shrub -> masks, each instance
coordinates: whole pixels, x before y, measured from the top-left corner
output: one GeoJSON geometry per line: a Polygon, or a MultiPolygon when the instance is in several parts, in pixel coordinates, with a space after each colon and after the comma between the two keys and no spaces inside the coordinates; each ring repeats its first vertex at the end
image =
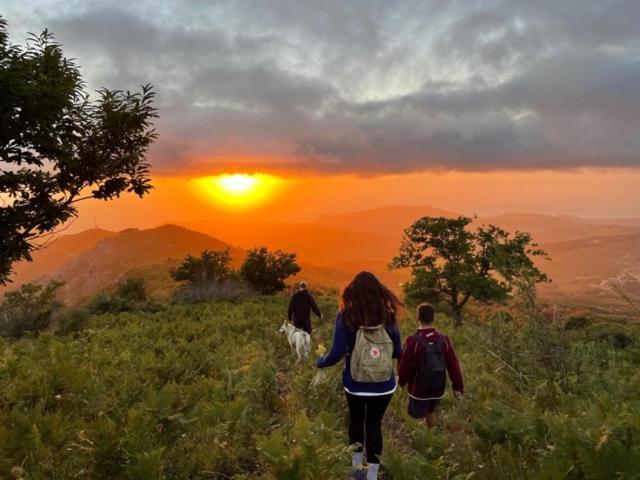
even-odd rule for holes
{"type": "Polygon", "coordinates": [[[530,388],[534,386],[532,379],[539,377],[558,383],[565,392],[570,388],[569,372],[572,366],[569,341],[564,331],[545,321],[536,293],[535,282],[528,285],[522,283],[515,301],[519,309],[519,322],[505,321],[500,312],[487,314],[489,321],[483,329],[476,329],[478,342],[487,352],[501,363],[501,369],[513,376],[520,388],[530,388]]]}
{"type": "Polygon", "coordinates": [[[122,301],[123,303],[127,305],[146,302],[148,297],[147,294],[145,280],[141,278],[129,278],[118,284],[115,294],[115,297],[122,301]]]}
{"type": "Polygon", "coordinates": [[[83,330],[86,326],[92,313],[88,308],[78,308],[70,311],[65,315],[60,318],[56,332],[61,335],[69,335],[83,330]]]}
{"type": "Polygon", "coordinates": [[[609,333],[603,333],[600,335],[600,339],[610,342],[613,347],[618,348],[625,348],[631,344],[632,340],[626,333],[622,332],[613,332],[609,333]]]}
{"type": "Polygon", "coordinates": [[[203,251],[199,258],[188,255],[180,267],[170,272],[174,280],[187,282],[174,291],[174,301],[186,303],[197,303],[214,300],[225,300],[236,301],[251,295],[252,290],[230,267],[231,258],[229,248],[221,251],[203,251]]]}
{"type": "Polygon", "coordinates": [[[16,291],[10,292],[5,295],[5,300],[0,306],[0,336],[16,339],[28,332],[37,333],[49,327],[55,314],[63,305],[56,299],[57,291],[64,283],[52,281],[46,285],[26,284],[16,291]]]}
{"type": "Polygon", "coordinates": [[[624,327],[626,326],[613,323],[606,323],[597,323],[589,327],[585,332],[588,339],[607,343],[615,348],[623,349],[627,347],[633,343],[633,339],[630,335],[630,329],[624,327]]]}
{"type": "Polygon", "coordinates": [[[513,322],[513,316],[509,312],[500,310],[492,311],[486,316],[486,321],[491,322],[513,322]]]}
{"type": "Polygon", "coordinates": [[[148,305],[148,298],[145,281],[141,278],[129,278],[119,283],[112,294],[101,292],[95,295],[89,303],[89,310],[93,313],[100,314],[109,312],[113,313],[146,309],[148,305]]]}
{"type": "Polygon", "coordinates": [[[224,281],[203,283],[193,283],[181,286],[174,293],[173,297],[175,301],[183,303],[197,303],[216,300],[238,301],[249,297],[254,294],[254,290],[247,284],[236,277],[231,277],[224,281]]]}
{"type": "Polygon", "coordinates": [[[296,274],[301,270],[300,266],[296,263],[296,254],[292,253],[287,253],[280,250],[274,252],[270,252],[264,247],[254,249],[249,252],[245,261],[241,268],[240,273],[241,277],[257,291],[263,294],[272,294],[285,289],[284,279],[296,274]]]}
{"type": "Polygon", "coordinates": [[[113,310],[112,301],[110,296],[103,292],[99,292],[93,296],[88,305],[89,311],[96,314],[101,314],[106,313],[113,310]]]}
{"type": "Polygon", "coordinates": [[[327,424],[335,424],[334,420],[326,414],[318,416],[314,423],[303,413],[296,416],[291,423],[277,427],[268,436],[257,434],[256,439],[260,462],[275,480],[298,479],[344,478],[350,450],[343,440],[334,429],[325,428],[327,424]]]}
{"type": "Polygon", "coordinates": [[[189,255],[179,267],[171,272],[172,278],[177,281],[187,281],[191,283],[198,284],[216,282],[221,282],[227,279],[232,273],[230,267],[231,258],[229,248],[221,251],[212,251],[206,250],[202,252],[199,258],[189,255]]]}
{"type": "Polygon", "coordinates": [[[564,330],[580,330],[585,328],[591,324],[591,320],[587,317],[583,316],[573,316],[568,318],[564,325],[564,330]]]}

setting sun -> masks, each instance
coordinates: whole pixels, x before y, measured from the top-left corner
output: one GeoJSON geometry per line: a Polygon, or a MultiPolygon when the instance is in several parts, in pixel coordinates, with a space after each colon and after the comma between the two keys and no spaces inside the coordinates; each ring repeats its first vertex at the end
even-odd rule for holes
{"type": "Polygon", "coordinates": [[[244,174],[235,174],[231,175],[225,175],[217,178],[215,182],[218,187],[227,194],[235,196],[244,196],[248,195],[258,187],[260,183],[260,179],[256,176],[244,174]]]}
{"type": "Polygon", "coordinates": [[[236,173],[202,178],[196,180],[199,186],[199,190],[222,206],[232,208],[247,208],[256,205],[265,201],[274,195],[281,180],[271,175],[256,173],[257,174],[236,173]]]}

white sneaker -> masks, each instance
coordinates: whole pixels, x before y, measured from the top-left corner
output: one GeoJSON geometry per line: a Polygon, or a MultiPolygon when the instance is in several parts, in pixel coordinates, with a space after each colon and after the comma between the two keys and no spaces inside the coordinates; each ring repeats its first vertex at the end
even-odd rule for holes
{"type": "Polygon", "coordinates": [[[378,472],[380,464],[376,463],[369,463],[367,469],[367,480],[377,480],[378,476],[378,472]]]}

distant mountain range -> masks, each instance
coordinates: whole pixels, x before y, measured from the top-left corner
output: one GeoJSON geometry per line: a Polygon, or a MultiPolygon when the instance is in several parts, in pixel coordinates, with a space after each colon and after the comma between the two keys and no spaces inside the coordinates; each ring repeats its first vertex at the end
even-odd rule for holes
{"type": "Polygon", "coordinates": [[[612,236],[640,233],[640,219],[638,219],[638,225],[634,225],[634,221],[630,219],[621,220],[625,224],[615,224],[613,220],[596,220],[592,221],[576,217],[532,214],[513,214],[477,218],[478,223],[493,224],[510,231],[520,230],[530,232],[538,243],[546,243],[584,239],[593,237],[612,236]]]}
{"type": "MultiPolygon", "coordinates": [[[[520,230],[530,232],[536,241],[541,243],[580,239],[599,236],[620,235],[640,232],[640,219],[621,219],[618,224],[616,220],[592,220],[563,215],[556,216],[537,214],[508,214],[493,216],[479,216],[474,222],[478,224],[493,224],[510,231],[520,230]]],[[[391,206],[356,212],[321,216],[313,223],[338,229],[397,237],[418,218],[426,216],[458,217],[460,213],[430,207],[408,206],[391,206]]]]}
{"type": "MultiPolygon", "coordinates": [[[[297,276],[327,288],[336,288],[343,284],[356,272],[363,269],[371,270],[397,291],[408,276],[407,272],[386,270],[387,264],[399,248],[402,230],[422,215],[455,217],[458,213],[427,206],[391,206],[355,212],[322,216],[312,222],[293,224],[273,224],[262,222],[205,222],[181,226],[167,225],[147,230],[130,229],[119,233],[95,229],[72,235],[62,235],[50,246],[35,253],[33,263],[22,262],[15,267],[14,282],[3,290],[13,289],[23,283],[57,278],[67,282],[61,294],[66,302],[72,303],[111,286],[120,279],[129,276],[141,276],[147,279],[151,292],[160,295],[169,293],[176,285],[168,274],[187,254],[198,254],[204,249],[217,250],[230,247],[236,265],[241,262],[247,249],[257,246],[296,252],[304,270],[297,276]]],[[[530,214],[512,214],[476,218],[478,224],[494,224],[511,231],[528,231],[550,255],[552,261],[542,260],[539,266],[550,275],[555,282],[542,288],[544,295],[560,299],[573,298],[585,303],[610,301],[614,297],[608,287],[611,282],[619,282],[631,294],[640,294],[640,218],[590,220],[577,217],[530,214]]]]}
{"type": "Polygon", "coordinates": [[[344,230],[362,232],[377,235],[388,235],[396,237],[417,219],[426,216],[441,217],[455,217],[460,215],[459,213],[426,206],[388,206],[360,211],[320,216],[313,224],[344,230]]]}

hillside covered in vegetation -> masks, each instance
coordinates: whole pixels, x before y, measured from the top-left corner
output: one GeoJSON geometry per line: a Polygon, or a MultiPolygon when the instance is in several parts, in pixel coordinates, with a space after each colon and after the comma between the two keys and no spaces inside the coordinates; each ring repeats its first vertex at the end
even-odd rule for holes
{"type": "MultiPolygon", "coordinates": [[[[346,408],[339,380],[339,367],[332,368],[329,381],[310,388],[316,370],[312,359],[295,366],[286,339],[277,332],[286,311],[286,297],[254,297],[238,303],[216,302],[93,315],[82,330],[0,342],[0,474],[1,478],[182,479],[321,479],[346,478],[350,458],[346,437],[346,408]]],[[[640,470],[640,331],[629,323],[604,323],[588,318],[559,319],[553,324],[538,325],[521,316],[500,314],[490,308],[472,312],[463,328],[452,331],[449,317],[438,317],[437,326],[452,335],[465,377],[467,395],[457,402],[449,393],[442,405],[439,428],[429,431],[406,414],[406,392],[397,391],[385,421],[385,449],[382,460],[386,478],[572,479],[633,478],[640,470]]],[[[319,300],[325,319],[314,333],[314,343],[330,344],[336,298],[326,297],[319,300]]],[[[415,326],[408,313],[401,323],[402,334],[409,334],[415,326]]]]}

